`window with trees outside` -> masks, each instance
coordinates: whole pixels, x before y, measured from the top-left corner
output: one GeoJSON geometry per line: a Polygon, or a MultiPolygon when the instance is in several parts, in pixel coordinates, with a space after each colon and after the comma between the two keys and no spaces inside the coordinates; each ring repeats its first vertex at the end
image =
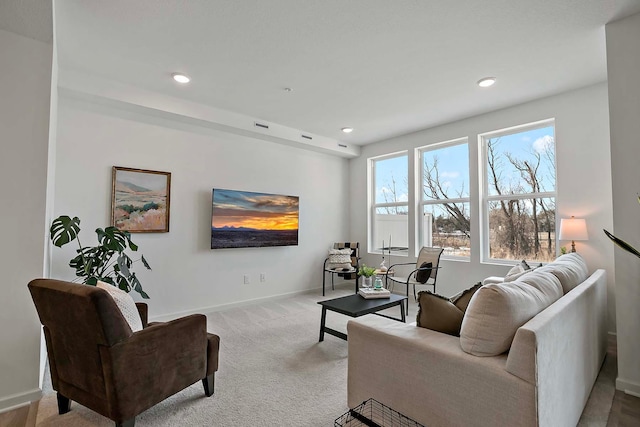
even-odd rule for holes
{"type": "Polygon", "coordinates": [[[523,259],[541,262],[552,261],[556,255],[556,206],[556,172],[554,122],[550,120],[507,130],[481,135],[483,159],[482,165],[483,185],[482,199],[483,207],[483,258],[494,260],[519,260],[523,259]]]}
{"type": "Polygon", "coordinates": [[[420,246],[437,247],[444,248],[443,255],[453,257],[463,257],[468,258],[470,254],[470,215],[469,182],[469,150],[467,138],[464,138],[430,146],[420,150],[421,183],[420,202],[421,219],[418,224],[420,240],[420,246]]]}
{"type": "Polygon", "coordinates": [[[372,205],[371,220],[369,228],[370,252],[391,251],[395,253],[408,254],[408,157],[407,152],[371,159],[370,163],[372,182],[372,205]]]}

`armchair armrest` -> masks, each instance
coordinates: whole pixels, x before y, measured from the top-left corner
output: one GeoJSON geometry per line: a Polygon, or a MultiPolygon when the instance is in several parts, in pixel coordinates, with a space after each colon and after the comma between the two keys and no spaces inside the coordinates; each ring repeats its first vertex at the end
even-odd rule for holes
{"type": "Polygon", "coordinates": [[[145,303],[138,303],[140,302],[136,303],[135,304],[141,319],[143,328],[146,328],[148,325],[148,305],[145,303]]]}
{"type": "Polygon", "coordinates": [[[387,271],[392,271],[394,267],[404,265],[414,265],[417,263],[413,262],[409,262],[405,263],[396,263],[388,267],[387,271]]]}
{"type": "Polygon", "coordinates": [[[100,351],[107,391],[107,395],[113,396],[112,415],[123,420],[129,419],[175,393],[185,388],[206,376],[207,360],[207,344],[206,317],[199,313],[164,323],[155,323],[111,347],[101,347],[100,351]]]}

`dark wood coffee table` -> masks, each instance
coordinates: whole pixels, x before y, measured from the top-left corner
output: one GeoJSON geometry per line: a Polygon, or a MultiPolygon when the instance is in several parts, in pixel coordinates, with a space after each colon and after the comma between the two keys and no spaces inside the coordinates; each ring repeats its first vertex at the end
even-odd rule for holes
{"type": "Polygon", "coordinates": [[[319,338],[320,343],[324,340],[324,334],[326,333],[342,339],[347,340],[347,335],[343,333],[325,326],[327,310],[332,311],[356,318],[368,314],[374,314],[403,322],[406,322],[405,311],[403,303],[408,297],[392,294],[389,298],[371,299],[366,299],[357,294],[347,296],[318,302],[322,307],[322,313],[319,338]],[[401,315],[400,319],[378,313],[379,311],[399,305],[401,315]]]}

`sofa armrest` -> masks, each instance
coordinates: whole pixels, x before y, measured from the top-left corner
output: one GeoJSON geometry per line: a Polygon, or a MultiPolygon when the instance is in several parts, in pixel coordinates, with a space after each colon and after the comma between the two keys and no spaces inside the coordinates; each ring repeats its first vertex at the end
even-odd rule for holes
{"type": "Polygon", "coordinates": [[[107,395],[113,396],[111,408],[113,419],[129,419],[175,393],[185,388],[206,376],[207,346],[206,316],[199,314],[195,314],[164,323],[156,323],[134,334],[127,339],[111,347],[101,347],[100,351],[105,379],[107,395]],[[142,388],[146,393],[139,393],[142,388]]]}
{"type": "Polygon", "coordinates": [[[348,322],[348,405],[352,408],[370,397],[425,425],[449,425],[482,426],[491,425],[532,426],[536,425],[535,387],[506,371],[506,354],[493,357],[478,357],[466,353],[460,348],[459,338],[427,329],[372,315],[368,315],[348,322]]]}
{"type": "Polygon", "coordinates": [[[146,303],[142,303],[138,302],[139,303],[135,303],[137,309],[140,316],[142,323],[144,329],[148,326],[148,306],[146,303]]]}
{"type": "Polygon", "coordinates": [[[597,270],[587,279],[521,327],[517,331],[510,350],[506,367],[508,371],[537,385],[539,422],[541,426],[574,425],[578,422],[600,369],[606,353],[607,341],[607,297],[606,274],[605,270],[597,270]]]}

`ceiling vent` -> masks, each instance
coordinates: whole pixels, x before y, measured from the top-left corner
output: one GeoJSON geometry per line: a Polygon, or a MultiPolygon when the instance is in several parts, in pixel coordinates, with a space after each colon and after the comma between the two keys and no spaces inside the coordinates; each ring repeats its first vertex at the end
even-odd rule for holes
{"type": "Polygon", "coordinates": [[[257,127],[265,129],[269,129],[269,125],[257,122],[254,122],[254,126],[257,127]]]}
{"type": "Polygon", "coordinates": [[[311,136],[302,134],[301,137],[305,139],[312,140],[313,138],[311,136]]]}

